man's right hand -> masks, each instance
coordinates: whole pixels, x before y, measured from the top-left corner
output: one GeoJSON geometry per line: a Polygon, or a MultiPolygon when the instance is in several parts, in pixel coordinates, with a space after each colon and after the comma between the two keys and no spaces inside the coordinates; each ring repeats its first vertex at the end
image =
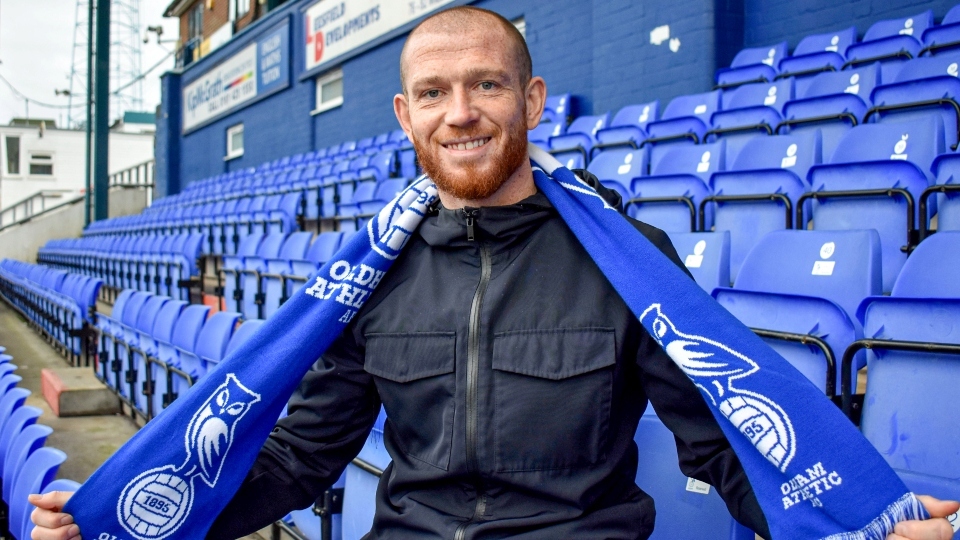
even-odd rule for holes
{"type": "Polygon", "coordinates": [[[41,495],[34,494],[29,496],[28,501],[36,507],[31,515],[31,519],[36,526],[31,536],[32,540],[80,540],[80,531],[70,514],[63,513],[62,509],[74,492],[63,492],[55,491],[41,495]]]}

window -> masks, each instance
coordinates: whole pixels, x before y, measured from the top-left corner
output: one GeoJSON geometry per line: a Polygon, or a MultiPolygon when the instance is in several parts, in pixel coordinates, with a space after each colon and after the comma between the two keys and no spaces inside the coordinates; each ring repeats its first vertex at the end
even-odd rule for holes
{"type": "Polygon", "coordinates": [[[250,0],[229,0],[229,17],[231,21],[235,21],[241,18],[249,12],[250,6],[250,0]]]}
{"type": "Polygon", "coordinates": [[[520,17],[510,21],[517,29],[521,35],[526,39],[526,32],[525,17],[520,17]]]}
{"type": "Polygon", "coordinates": [[[227,129],[227,144],[225,160],[236,158],[242,156],[244,152],[244,128],[243,124],[238,124],[227,129]]]}
{"type": "Polygon", "coordinates": [[[20,137],[12,136],[8,136],[5,138],[6,148],[6,171],[8,175],[20,175],[20,137]]]}
{"type": "Polygon", "coordinates": [[[316,83],[316,103],[315,110],[310,114],[317,114],[342,105],[343,101],[343,77],[342,70],[338,69],[330,72],[317,78],[316,83]]]}
{"type": "Polygon", "coordinates": [[[43,176],[53,176],[53,161],[52,154],[48,153],[30,153],[29,172],[30,175],[43,176]]]}
{"type": "Polygon", "coordinates": [[[200,1],[190,12],[188,16],[188,39],[202,39],[203,31],[203,17],[204,3],[200,1]]]}

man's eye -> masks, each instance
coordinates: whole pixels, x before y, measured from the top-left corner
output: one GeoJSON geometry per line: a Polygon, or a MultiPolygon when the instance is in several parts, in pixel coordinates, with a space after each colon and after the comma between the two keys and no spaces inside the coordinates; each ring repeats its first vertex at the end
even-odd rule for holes
{"type": "Polygon", "coordinates": [[[431,98],[435,98],[439,97],[440,93],[439,90],[429,90],[428,91],[424,93],[425,97],[431,98]]]}
{"type": "Polygon", "coordinates": [[[496,87],[495,83],[489,81],[485,81],[480,84],[480,87],[484,90],[492,90],[496,87]]]}

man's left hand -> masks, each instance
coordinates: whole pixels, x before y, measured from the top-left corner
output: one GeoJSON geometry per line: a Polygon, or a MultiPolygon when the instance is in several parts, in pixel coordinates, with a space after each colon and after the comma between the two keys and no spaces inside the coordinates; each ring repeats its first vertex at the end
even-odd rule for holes
{"type": "Polygon", "coordinates": [[[887,540],[951,540],[954,532],[948,521],[944,519],[960,510],[960,503],[953,501],[943,501],[927,496],[917,496],[932,518],[924,521],[914,520],[900,522],[895,527],[895,532],[887,536],[887,540]]]}

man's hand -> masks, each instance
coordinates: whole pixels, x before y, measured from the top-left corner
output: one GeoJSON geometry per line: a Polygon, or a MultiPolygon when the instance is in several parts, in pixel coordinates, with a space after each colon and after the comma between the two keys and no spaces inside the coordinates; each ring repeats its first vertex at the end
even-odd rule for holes
{"type": "Polygon", "coordinates": [[[952,501],[943,501],[927,496],[917,496],[932,518],[924,521],[914,520],[900,522],[895,527],[895,532],[887,536],[887,540],[950,540],[953,536],[954,532],[948,521],[944,518],[957,512],[960,508],[960,503],[952,501]]]}
{"type": "Polygon", "coordinates": [[[31,513],[31,519],[36,526],[31,536],[32,540],[81,540],[79,527],[75,524],[72,516],[61,511],[66,502],[74,494],[70,492],[59,492],[55,491],[43,495],[31,494],[27,500],[37,508],[31,513]]]}

